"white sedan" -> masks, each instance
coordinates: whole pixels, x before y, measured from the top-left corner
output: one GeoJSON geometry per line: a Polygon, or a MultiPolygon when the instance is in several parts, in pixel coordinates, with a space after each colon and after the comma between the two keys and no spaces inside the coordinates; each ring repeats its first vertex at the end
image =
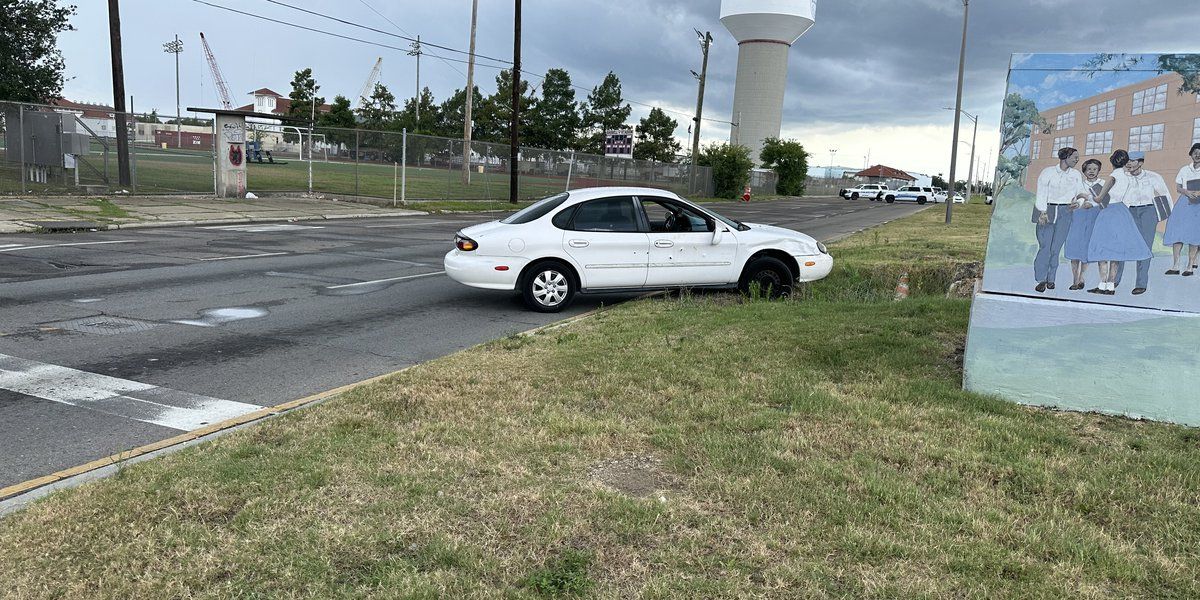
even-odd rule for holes
{"type": "Polygon", "coordinates": [[[477,288],[520,291],[531,310],[554,313],[567,307],[577,293],[617,292],[684,287],[738,288],[747,291],[754,287],[773,297],[789,293],[794,283],[820,280],[830,273],[833,262],[824,245],[803,233],[767,225],[741,223],[689,202],[668,191],[649,188],[606,187],[575,190],[548,197],[504,219],[462,229],[455,235],[455,247],[444,258],[446,274],[455,281],[477,288]]]}

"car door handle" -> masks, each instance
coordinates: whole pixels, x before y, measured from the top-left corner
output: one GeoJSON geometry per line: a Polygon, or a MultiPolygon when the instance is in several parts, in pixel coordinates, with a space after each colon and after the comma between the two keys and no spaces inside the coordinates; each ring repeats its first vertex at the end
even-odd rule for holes
{"type": "Polygon", "coordinates": [[[569,243],[570,246],[576,248],[583,248],[589,246],[589,242],[585,240],[570,240],[569,243]]]}
{"type": "Polygon", "coordinates": [[[656,240],[654,243],[655,247],[662,248],[668,248],[673,247],[673,242],[669,240],[656,240]]]}

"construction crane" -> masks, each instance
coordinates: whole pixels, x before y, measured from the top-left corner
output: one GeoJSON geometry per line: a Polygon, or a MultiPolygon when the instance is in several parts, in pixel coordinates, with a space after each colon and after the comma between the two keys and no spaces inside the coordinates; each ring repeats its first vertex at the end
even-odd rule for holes
{"type": "Polygon", "coordinates": [[[228,110],[233,109],[232,100],[227,85],[221,72],[218,64],[202,31],[200,37],[207,62],[220,97],[223,107],[228,110]]]}
{"type": "Polygon", "coordinates": [[[368,96],[372,91],[372,89],[379,76],[381,70],[382,58],[378,56],[377,60],[366,81],[360,90],[356,106],[356,109],[362,109],[366,103],[368,96]]]}

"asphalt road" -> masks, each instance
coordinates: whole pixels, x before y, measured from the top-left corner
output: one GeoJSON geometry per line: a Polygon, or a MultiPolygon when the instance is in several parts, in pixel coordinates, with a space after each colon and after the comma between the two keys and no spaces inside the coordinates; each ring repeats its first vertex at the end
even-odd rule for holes
{"type": "MultiPolygon", "coordinates": [[[[494,217],[477,215],[434,216],[0,237],[0,488],[159,440],[227,418],[392,371],[632,297],[628,295],[580,296],[569,310],[554,316],[527,311],[516,294],[464,288],[438,272],[455,230],[494,217]]],[[[713,205],[714,209],[740,220],[791,227],[826,241],[918,211],[918,207],[825,197],[783,202],[713,205]]]]}

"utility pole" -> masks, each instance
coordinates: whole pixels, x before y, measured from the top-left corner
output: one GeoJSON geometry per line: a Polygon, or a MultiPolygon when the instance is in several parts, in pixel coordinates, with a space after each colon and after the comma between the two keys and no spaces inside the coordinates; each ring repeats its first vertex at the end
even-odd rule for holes
{"type": "MultiPolygon", "coordinates": [[[[949,184],[951,200],[955,184],[955,176],[959,138],[960,120],[962,109],[962,95],[967,29],[969,13],[969,0],[962,0],[964,7],[964,15],[957,86],[952,146],[952,152],[949,176],[949,184]]],[[[949,225],[952,221],[953,201],[946,202],[945,223],[949,225]]]]}
{"type": "Polygon", "coordinates": [[[177,111],[176,123],[177,127],[177,148],[182,148],[181,125],[180,99],[179,66],[179,55],[183,50],[183,44],[179,39],[176,33],[174,41],[163,44],[164,52],[175,55],[175,71],[176,89],[177,111]]]}
{"type": "MultiPolygon", "coordinates": [[[[510,130],[511,134],[510,145],[510,203],[516,204],[518,200],[518,164],[519,142],[519,106],[521,73],[520,62],[521,38],[521,0],[515,0],[514,25],[514,48],[511,123],[510,130]]],[[[467,93],[473,93],[469,89],[467,93]]]]}
{"type": "MultiPolygon", "coordinates": [[[[420,36],[418,33],[416,41],[410,44],[410,51],[407,52],[408,56],[416,56],[416,101],[415,105],[416,121],[414,131],[419,126],[421,94],[420,77],[420,58],[423,53],[420,42],[420,36]]],[[[473,61],[473,49],[472,51],[472,63],[473,61]]]]}
{"type": "Polygon", "coordinates": [[[313,173],[312,166],[314,139],[315,111],[315,94],[317,86],[314,78],[310,87],[310,118],[309,137],[308,176],[308,193],[311,197],[313,193],[313,173]]]}
{"type": "MultiPolygon", "coordinates": [[[[968,177],[968,191],[965,200],[969,201],[970,187],[973,180],[975,163],[975,148],[978,120],[978,115],[973,115],[964,110],[960,110],[961,114],[967,117],[973,121],[973,132],[971,144],[971,160],[968,177]]],[[[954,191],[955,184],[953,179],[949,182],[950,192],[951,199],[954,191]]],[[[947,110],[954,110],[948,107],[943,108],[947,110]]]]}
{"type": "Polygon", "coordinates": [[[702,113],[709,49],[713,40],[711,33],[707,31],[702,35],[699,31],[695,30],[700,42],[703,54],[701,71],[699,75],[692,71],[699,81],[698,94],[693,136],[692,153],[692,161],[690,172],[689,192],[696,193],[696,168],[699,151],[700,129],[702,121],[702,113]]]}
{"type": "Polygon", "coordinates": [[[130,174],[128,132],[124,85],[119,8],[119,0],[108,0],[110,39],[113,84],[114,106],[118,155],[118,179],[119,185],[126,186],[130,185],[131,179],[130,174]]]}
{"type": "Polygon", "coordinates": [[[470,183],[470,166],[472,131],[473,79],[475,60],[475,49],[478,0],[472,0],[472,6],[467,77],[464,118],[464,134],[462,178],[462,182],[465,186],[470,183]]]}
{"type": "Polygon", "coordinates": [[[832,175],[832,171],[834,164],[834,157],[838,149],[830,149],[830,156],[829,169],[827,173],[827,177],[831,182],[833,178],[832,175]]]}

